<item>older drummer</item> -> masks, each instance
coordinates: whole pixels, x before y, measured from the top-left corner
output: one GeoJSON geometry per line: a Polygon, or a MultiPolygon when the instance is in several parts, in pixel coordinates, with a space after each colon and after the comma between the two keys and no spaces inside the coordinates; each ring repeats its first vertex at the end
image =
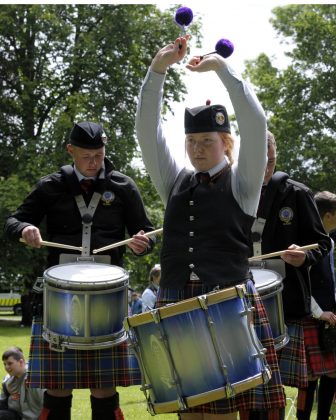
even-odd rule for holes
{"type": "Polygon", "coordinates": [[[259,386],[256,391],[243,392],[235,397],[197,406],[180,413],[181,419],[212,419],[235,418],[238,410],[243,418],[247,411],[262,408],[277,418],[285,403],[270,326],[259,296],[251,280],[248,265],[248,233],[255,216],[266,163],[266,123],[264,113],[253,91],[230,67],[223,58],[216,54],[191,58],[187,67],[190,71],[201,72],[214,71],[228,91],[238,120],[241,142],[238,164],[234,164],[232,158],[233,140],[227,113],[224,105],[205,105],[185,110],[186,151],[195,170],[191,171],[179,166],[172,154],[162,132],[160,114],[163,86],[167,69],[184,58],[187,50],[188,35],[162,48],[155,56],[142,87],[137,113],[136,128],[145,164],[160,195],[166,206],[161,263],[161,279],[158,306],[210,292],[217,286],[224,288],[245,282],[252,305],[257,309],[253,319],[259,335],[267,351],[267,358],[272,371],[272,378],[268,385],[259,386]]]}
{"type": "MultiPolygon", "coordinates": [[[[126,229],[132,240],[127,244],[136,255],[143,255],[151,251],[154,242],[143,233],[154,230],[147,216],[139,191],[132,179],[114,169],[113,163],[105,157],[105,146],[107,139],[101,124],[86,121],[73,125],[67,150],[73,160],[73,165],[63,166],[60,170],[41,179],[13,215],[7,218],[4,231],[15,238],[22,237],[26,243],[34,247],[40,247],[42,238],[38,227],[46,217],[46,233],[49,241],[78,246],[82,245],[83,227],[84,219],[79,207],[90,208],[94,196],[98,198],[94,204],[95,210],[88,214],[91,218],[89,225],[91,240],[89,246],[93,250],[124,239],[126,229]]],[[[30,368],[28,374],[28,384],[35,388],[48,388],[44,401],[43,419],[54,420],[66,420],[71,418],[72,388],[91,388],[92,419],[123,419],[122,413],[119,407],[119,398],[115,386],[126,386],[141,382],[140,373],[137,368],[134,357],[130,355],[125,343],[111,348],[96,350],[66,350],[62,353],[50,350],[48,344],[42,337],[41,313],[37,313],[33,324],[30,354],[30,368]]],[[[110,249],[106,256],[110,264],[122,266],[123,262],[124,247],[110,249]]],[[[59,264],[60,252],[62,258],[72,257],[64,254],[67,250],[56,248],[48,248],[48,267],[59,264]]]]}

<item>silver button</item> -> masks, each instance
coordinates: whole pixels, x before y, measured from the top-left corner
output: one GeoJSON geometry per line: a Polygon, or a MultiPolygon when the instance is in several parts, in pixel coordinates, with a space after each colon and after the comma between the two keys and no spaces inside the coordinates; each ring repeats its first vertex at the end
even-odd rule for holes
{"type": "Polygon", "coordinates": [[[194,264],[189,264],[189,268],[192,269],[195,267],[194,264]]]}
{"type": "Polygon", "coordinates": [[[189,236],[192,237],[194,237],[194,232],[189,232],[189,236]]]}
{"type": "Polygon", "coordinates": [[[189,249],[189,252],[193,252],[193,248],[191,246],[189,249]]]}
{"type": "Polygon", "coordinates": [[[189,205],[192,206],[194,205],[194,201],[189,201],[189,205]]]}
{"type": "Polygon", "coordinates": [[[189,219],[190,221],[194,221],[194,216],[190,216],[189,219]]]}

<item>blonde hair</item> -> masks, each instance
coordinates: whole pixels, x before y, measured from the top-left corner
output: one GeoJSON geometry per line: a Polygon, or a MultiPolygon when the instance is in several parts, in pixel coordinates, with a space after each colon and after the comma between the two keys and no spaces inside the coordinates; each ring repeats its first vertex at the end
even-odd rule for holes
{"type": "Polygon", "coordinates": [[[231,134],[224,132],[218,132],[219,135],[224,143],[227,147],[226,155],[229,161],[229,164],[232,165],[234,161],[233,158],[234,140],[231,134]]]}

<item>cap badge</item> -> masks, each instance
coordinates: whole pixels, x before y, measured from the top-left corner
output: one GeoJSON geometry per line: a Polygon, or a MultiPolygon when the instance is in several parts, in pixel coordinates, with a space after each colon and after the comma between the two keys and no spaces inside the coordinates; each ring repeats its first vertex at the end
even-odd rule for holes
{"type": "Polygon", "coordinates": [[[218,125],[223,125],[225,122],[225,117],[223,113],[221,112],[217,112],[215,116],[215,120],[218,125]]]}
{"type": "Polygon", "coordinates": [[[107,142],[107,137],[104,131],[103,131],[101,135],[101,140],[103,144],[106,144],[107,142]]]}

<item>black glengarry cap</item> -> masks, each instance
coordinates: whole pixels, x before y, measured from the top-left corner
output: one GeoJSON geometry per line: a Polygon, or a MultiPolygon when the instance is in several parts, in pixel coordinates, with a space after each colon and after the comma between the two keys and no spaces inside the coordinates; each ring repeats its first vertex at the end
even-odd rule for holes
{"type": "Polygon", "coordinates": [[[185,134],[207,132],[222,132],[231,133],[230,127],[230,123],[226,109],[223,105],[205,105],[192,108],[185,108],[185,134]]]}
{"type": "Polygon", "coordinates": [[[70,134],[70,144],[81,148],[90,149],[97,149],[102,147],[106,145],[107,141],[107,137],[101,125],[93,122],[84,121],[75,124],[70,134]]]}

